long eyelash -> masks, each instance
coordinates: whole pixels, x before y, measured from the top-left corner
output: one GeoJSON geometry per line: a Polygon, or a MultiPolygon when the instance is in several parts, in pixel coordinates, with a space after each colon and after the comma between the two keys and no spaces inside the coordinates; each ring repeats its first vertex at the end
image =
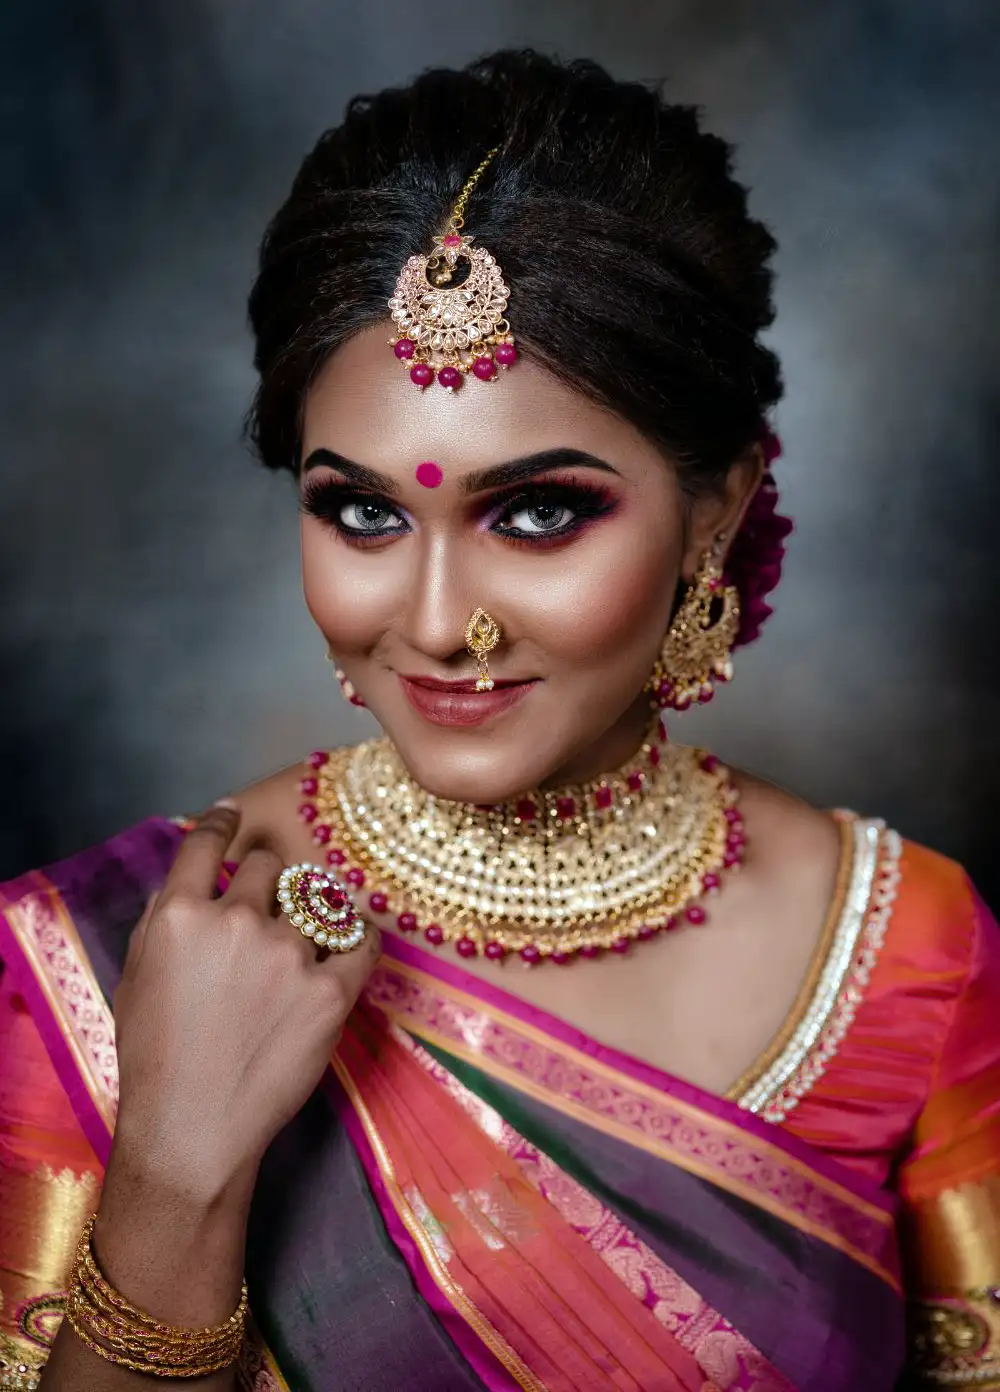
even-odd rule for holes
{"type": "Polygon", "coordinates": [[[613,505],[613,497],[608,490],[574,479],[566,481],[540,482],[521,489],[505,498],[500,509],[493,514],[489,527],[506,540],[529,545],[544,544],[569,537],[591,520],[607,513],[613,505]],[[500,524],[519,511],[538,504],[567,506],[574,514],[572,521],[560,528],[546,533],[522,533],[514,529],[505,529],[500,524]]]}
{"type": "MultiPolygon", "coordinates": [[[[398,509],[384,495],[328,480],[321,481],[315,479],[306,481],[300,496],[300,511],[315,518],[334,529],[340,536],[362,545],[384,539],[390,532],[375,532],[368,534],[345,527],[340,518],[343,507],[350,502],[361,501],[382,504],[391,512],[398,513],[398,509]]],[[[391,533],[396,533],[399,529],[393,528],[391,533]]]]}

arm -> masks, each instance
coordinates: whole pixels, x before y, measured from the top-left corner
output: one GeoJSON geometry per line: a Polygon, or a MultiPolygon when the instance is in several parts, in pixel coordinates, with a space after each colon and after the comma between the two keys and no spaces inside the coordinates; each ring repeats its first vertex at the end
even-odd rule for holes
{"type": "Polygon", "coordinates": [[[1000,1284],[1000,930],[980,901],[974,898],[969,930],[968,969],[951,1005],[950,1024],[925,1107],[918,1120],[911,1151],[900,1172],[904,1258],[910,1305],[911,1352],[915,1387],[949,1386],[1000,1389],[1000,1284]]]}
{"type": "MultiPolygon", "coordinates": [[[[214,898],[223,856],[237,831],[239,816],[229,807],[215,807],[187,837],[163,888],[134,931],[114,1008],[121,1091],[118,1120],[93,1239],[94,1254],[103,1275],[129,1304],[182,1332],[224,1322],[237,1309],[243,1272],[246,1222],[259,1163],[270,1141],[308,1099],[328,1062],[342,1026],[378,956],[377,932],[371,929],[357,950],[319,960],[316,947],[277,916],[278,856],[259,847],[248,852],[223,896],[214,898]]],[[[65,1319],[43,1377],[43,1392],[126,1392],[150,1385],[150,1377],[119,1367],[88,1348],[65,1319]]],[[[223,1392],[235,1387],[236,1369],[230,1368],[183,1384],[223,1392]]]]}

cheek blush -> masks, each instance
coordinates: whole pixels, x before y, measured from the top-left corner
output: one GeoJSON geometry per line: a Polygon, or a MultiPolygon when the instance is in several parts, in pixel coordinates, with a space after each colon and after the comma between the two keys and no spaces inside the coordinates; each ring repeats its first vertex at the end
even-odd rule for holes
{"type": "Polygon", "coordinates": [[[443,472],[439,465],[431,461],[423,461],[417,467],[415,473],[417,482],[427,488],[436,488],[443,482],[443,472]]]}

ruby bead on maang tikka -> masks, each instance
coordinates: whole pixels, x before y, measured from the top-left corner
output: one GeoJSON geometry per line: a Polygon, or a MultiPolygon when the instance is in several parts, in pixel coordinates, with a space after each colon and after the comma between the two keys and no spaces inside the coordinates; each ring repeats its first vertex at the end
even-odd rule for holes
{"type": "Polygon", "coordinates": [[[469,373],[484,383],[495,382],[499,369],[508,369],[518,361],[518,352],[505,314],[510,293],[496,259],[482,246],[472,246],[475,238],[462,232],[468,198],[500,147],[489,153],[462,188],[442,234],[435,236],[430,254],[411,256],[401,271],[388,306],[396,329],[390,344],[415,385],[422,390],[436,382],[448,391],[457,390],[469,373]]]}

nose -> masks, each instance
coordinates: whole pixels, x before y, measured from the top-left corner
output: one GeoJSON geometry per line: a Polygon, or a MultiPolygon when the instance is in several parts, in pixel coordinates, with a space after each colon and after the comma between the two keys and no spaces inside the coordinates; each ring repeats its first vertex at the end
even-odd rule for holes
{"type": "Polygon", "coordinates": [[[457,666],[472,663],[464,640],[466,627],[475,609],[481,607],[493,612],[481,563],[475,549],[462,546],[455,537],[439,536],[425,537],[421,546],[414,549],[414,571],[410,580],[409,595],[405,609],[402,635],[412,648],[431,659],[457,666]]]}

